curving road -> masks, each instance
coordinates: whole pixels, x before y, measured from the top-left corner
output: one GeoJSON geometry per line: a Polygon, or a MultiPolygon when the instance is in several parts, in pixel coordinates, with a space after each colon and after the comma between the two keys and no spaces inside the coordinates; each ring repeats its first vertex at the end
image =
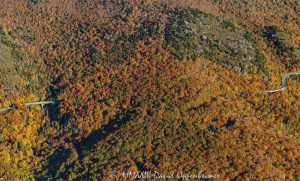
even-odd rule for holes
{"type": "MultiPolygon", "coordinates": [[[[282,77],[281,84],[281,86],[276,89],[266,90],[260,91],[258,92],[273,93],[285,90],[285,89],[287,85],[287,80],[290,76],[299,75],[300,75],[300,72],[291,72],[287,74],[286,74],[282,77]]],[[[53,104],[51,105],[55,104],[55,101],[41,101],[39,102],[33,102],[23,104],[26,106],[30,106],[41,105],[43,107],[44,105],[53,104]]],[[[14,109],[13,105],[12,107],[0,108],[0,112],[6,111],[14,109]]]]}
{"type": "Polygon", "coordinates": [[[271,93],[277,92],[285,90],[287,84],[287,80],[290,76],[299,75],[300,75],[300,72],[291,72],[287,74],[282,77],[281,86],[276,89],[270,90],[265,90],[262,92],[271,93]]]}

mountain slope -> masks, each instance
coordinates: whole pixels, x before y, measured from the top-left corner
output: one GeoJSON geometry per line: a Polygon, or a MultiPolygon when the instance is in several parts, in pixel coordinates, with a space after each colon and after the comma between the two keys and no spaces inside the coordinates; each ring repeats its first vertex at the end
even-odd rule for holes
{"type": "MultiPolygon", "coordinates": [[[[25,63],[24,69],[17,75],[16,64],[5,62],[5,72],[9,68],[13,70],[12,76],[19,76],[20,84],[5,80],[1,73],[0,81],[6,81],[7,87],[18,87],[16,94],[10,95],[1,90],[0,95],[2,106],[17,105],[15,110],[0,114],[1,126],[0,136],[2,167],[6,169],[0,176],[7,180],[22,178],[42,180],[83,180],[90,179],[111,180],[111,172],[157,171],[161,173],[169,174],[173,172],[215,174],[222,180],[239,179],[261,180],[268,179],[296,180],[299,176],[299,106],[300,88],[298,79],[289,79],[287,91],[273,94],[262,93],[261,90],[278,87],[282,75],[290,71],[299,71],[299,58],[296,53],[298,48],[299,32],[297,3],[273,1],[235,1],[231,0],[213,1],[207,0],[163,1],[97,1],[93,0],[79,1],[75,0],[31,1],[4,1],[0,5],[1,25],[6,35],[26,58],[14,59],[7,49],[13,49],[7,45],[0,45],[0,54],[15,62],[25,63]],[[22,102],[47,99],[56,99],[59,104],[44,110],[37,107],[30,109],[22,107],[22,102]],[[281,47],[289,47],[285,53],[281,47]],[[279,18],[273,15],[280,11],[279,18]]],[[[121,174],[117,176],[118,181],[124,179],[121,174]]]]}

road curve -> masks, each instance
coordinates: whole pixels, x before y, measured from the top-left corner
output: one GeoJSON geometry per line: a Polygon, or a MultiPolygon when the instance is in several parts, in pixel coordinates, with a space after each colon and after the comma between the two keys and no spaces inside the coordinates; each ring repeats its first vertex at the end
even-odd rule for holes
{"type": "Polygon", "coordinates": [[[281,86],[276,89],[266,90],[262,91],[268,93],[273,93],[285,90],[287,84],[287,80],[290,76],[299,75],[300,75],[300,72],[291,72],[287,74],[286,74],[282,77],[281,84],[281,86]]]}
{"type": "MultiPolygon", "coordinates": [[[[290,76],[299,75],[300,75],[300,72],[291,72],[287,74],[286,74],[282,77],[281,84],[281,86],[276,89],[266,90],[260,91],[262,92],[269,93],[273,93],[285,90],[287,84],[287,80],[290,76]]],[[[26,106],[43,105],[42,106],[50,104],[55,104],[55,101],[42,101],[38,102],[33,102],[23,104],[26,106]]],[[[0,108],[0,112],[6,111],[14,109],[14,107],[10,106],[12,107],[0,108]]]]}

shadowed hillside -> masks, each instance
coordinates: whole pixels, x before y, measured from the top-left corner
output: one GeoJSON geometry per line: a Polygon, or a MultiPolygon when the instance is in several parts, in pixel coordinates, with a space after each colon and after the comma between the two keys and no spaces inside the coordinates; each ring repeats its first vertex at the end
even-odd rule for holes
{"type": "Polygon", "coordinates": [[[299,108],[300,86],[298,78],[288,79],[287,91],[270,94],[261,91],[278,87],[282,76],[291,71],[299,71],[299,5],[297,1],[274,1],[266,2],[261,0],[239,1],[186,0],[182,1],[171,0],[97,1],[93,0],[13,1],[2,0],[0,4],[1,29],[0,52],[0,63],[4,65],[0,67],[0,105],[4,107],[13,104],[15,109],[0,114],[0,166],[5,170],[0,172],[0,178],[7,180],[29,179],[44,180],[122,180],[126,179],[121,173],[156,171],[162,174],[177,172],[208,175],[213,175],[222,180],[295,180],[299,179],[300,117],[299,108]],[[55,100],[59,104],[41,109],[40,107],[26,108],[21,103],[39,100],[55,100]],[[14,94],[8,94],[3,88],[14,89],[14,94]]]}

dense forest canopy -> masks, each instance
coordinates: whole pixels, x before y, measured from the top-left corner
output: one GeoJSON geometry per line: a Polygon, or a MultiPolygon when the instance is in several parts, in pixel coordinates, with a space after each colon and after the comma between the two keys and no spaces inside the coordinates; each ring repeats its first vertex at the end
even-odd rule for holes
{"type": "Polygon", "coordinates": [[[261,91],[278,87],[282,76],[289,72],[300,71],[300,18],[298,1],[228,0],[110,0],[0,0],[0,108],[12,106],[13,110],[0,112],[0,180],[97,180],[126,179],[120,175],[112,175],[112,173],[154,171],[164,174],[175,172],[209,175],[217,175],[220,180],[300,180],[300,133],[300,90],[299,77],[288,78],[288,86],[285,91],[269,94],[261,91]],[[55,99],[56,105],[26,107],[23,103],[55,99]]]}

